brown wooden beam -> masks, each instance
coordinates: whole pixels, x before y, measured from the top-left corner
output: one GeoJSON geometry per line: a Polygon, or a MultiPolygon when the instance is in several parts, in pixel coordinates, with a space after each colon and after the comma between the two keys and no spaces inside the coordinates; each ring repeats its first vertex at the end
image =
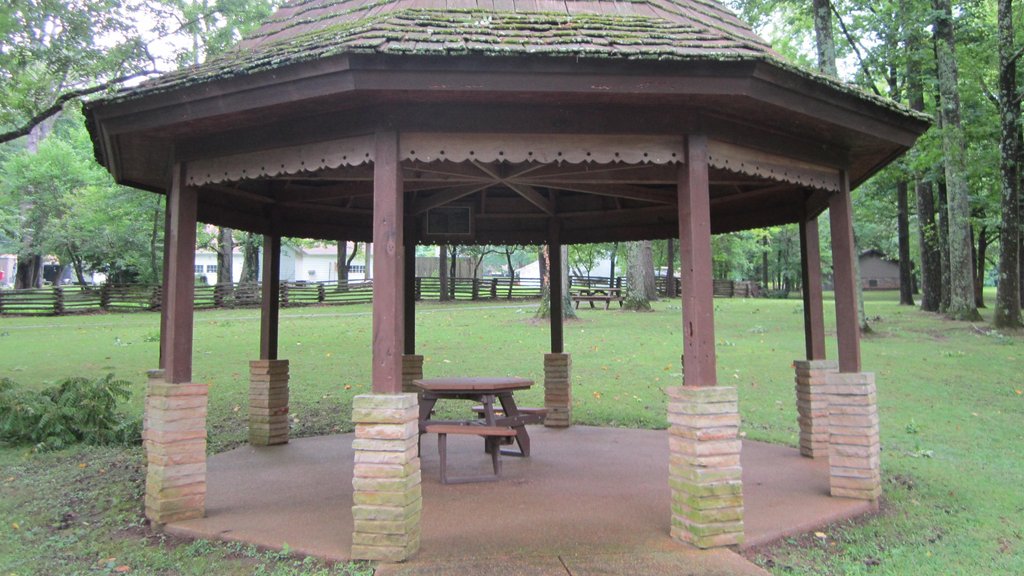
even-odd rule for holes
{"type": "Polygon", "coordinates": [[[281,237],[276,235],[263,235],[263,250],[261,320],[260,347],[260,359],[267,360],[278,360],[279,323],[280,290],[281,237]]]}
{"type": "Polygon", "coordinates": [[[404,312],[403,316],[404,324],[404,355],[416,355],[415,297],[416,265],[416,221],[406,213],[404,225],[404,271],[403,278],[404,290],[403,294],[404,312]]]}
{"type": "MultiPolygon", "coordinates": [[[[164,343],[168,341],[168,317],[165,312],[168,306],[170,261],[171,249],[170,245],[171,237],[171,218],[170,195],[166,195],[164,199],[165,209],[162,268],[161,283],[162,287],[161,296],[160,336],[159,363],[159,369],[165,369],[165,348],[164,343]]],[[[174,186],[173,180],[169,188],[174,186]]]]}
{"type": "Polygon", "coordinates": [[[560,222],[558,218],[551,217],[549,227],[549,247],[548,264],[550,268],[549,285],[549,306],[551,337],[551,353],[564,353],[564,325],[562,281],[562,246],[561,239],[560,222]]]}
{"type": "Polygon", "coordinates": [[[402,355],[404,351],[404,273],[403,202],[402,176],[398,146],[399,140],[397,132],[377,132],[375,140],[373,231],[374,258],[373,263],[373,308],[372,385],[374,394],[399,394],[402,390],[402,355]]]}
{"type": "Polygon", "coordinates": [[[839,364],[840,373],[856,373],[861,371],[860,332],[857,305],[856,277],[854,271],[854,258],[857,258],[853,234],[852,217],[852,204],[848,180],[844,171],[842,179],[842,188],[840,192],[832,195],[830,199],[830,218],[832,241],[834,283],[839,364]]]}
{"type": "Polygon", "coordinates": [[[717,383],[714,333],[710,207],[708,176],[708,138],[703,135],[688,136],[687,163],[679,168],[679,226],[684,349],[684,384],[688,386],[713,386],[717,383]]]}
{"type": "Polygon", "coordinates": [[[817,219],[800,221],[801,270],[802,274],[805,344],[807,360],[822,360],[826,359],[823,308],[820,245],[817,219]]]}
{"type": "Polygon", "coordinates": [[[193,317],[195,270],[194,266],[196,241],[197,190],[184,185],[186,169],[180,164],[174,166],[173,177],[168,199],[169,227],[167,231],[169,252],[167,273],[165,306],[162,311],[166,325],[165,337],[161,344],[165,363],[165,381],[172,383],[190,383],[192,376],[193,317]]]}

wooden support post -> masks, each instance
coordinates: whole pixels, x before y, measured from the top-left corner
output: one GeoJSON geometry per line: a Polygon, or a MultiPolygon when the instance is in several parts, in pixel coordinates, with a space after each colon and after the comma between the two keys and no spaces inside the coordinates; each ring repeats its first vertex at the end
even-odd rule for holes
{"type": "Polygon", "coordinates": [[[163,312],[167,310],[167,303],[170,263],[171,218],[170,199],[170,193],[165,198],[165,210],[162,272],[160,298],[160,308],[161,312],[160,331],[159,335],[161,344],[159,350],[159,361],[158,366],[161,371],[165,368],[164,347],[162,343],[166,341],[167,333],[167,315],[163,312]]]}
{"type": "Polygon", "coordinates": [[[562,261],[560,231],[560,223],[555,217],[550,220],[549,243],[549,262],[550,272],[549,303],[551,338],[551,353],[560,354],[564,352],[563,314],[562,271],[562,261]]]}
{"type": "Polygon", "coordinates": [[[822,360],[826,359],[825,346],[820,248],[817,219],[813,218],[799,222],[802,274],[806,360],[822,360]]]}
{"type": "Polygon", "coordinates": [[[281,237],[276,235],[265,235],[264,239],[261,320],[260,359],[265,360],[278,360],[279,313],[280,303],[280,291],[281,237]]]}
{"type": "Polygon", "coordinates": [[[713,386],[717,383],[713,312],[712,264],[708,164],[708,141],[706,136],[697,135],[688,137],[687,163],[678,168],[678,198],[681,275],[681,290],[683,310],[684,360],[684,385],[689,386],[713,386]]]}
{"type": "Polygon", "coordinates": [[[372,389],[375,394],[399,394],[402,390],[402,355],[404,351],[404,290],[403,187],[398,146],[398,135],[394,132],[378,132],[375,141],[373,218],[373,246],[376,253],[373,262],[373,306],[372,389]]]}
{"type": "Polygon", "coordinates": [[[168,383],[183,383],[191,381],[192,369],[193,306],[195,276],[194,272],[197,214],[197,191],[185,185],[185,170],[182,164],[176,164],[173,171],[172,184],[168,192],[169,226],[167,232],[168,260],[164,306],[162,313],[166,328],[161,345],[165,364],[165,378],[168,383]]]}
{"type": "Polygon", "coordinates": [[[848,177],[844,170],[841,177],[841,190],[830,197],[829,207],[832,241],[834,284],[836,311],[839,370],[843,373],[859,373],[861,369],[859,321],[857,307],[856,280],[854,269],[855,248],[852,223],[852,205],[848,177]]]}
{"type": "Polygon", "coordinates": [[[415,308],[416,292],[415,288],[416,282],[416,261],[415,257],[416,247],[415,221],[406,215],[404,235],[404,291],[403,295],[404,307],[404,355],[415,355],[416,347],[415,308]]]}

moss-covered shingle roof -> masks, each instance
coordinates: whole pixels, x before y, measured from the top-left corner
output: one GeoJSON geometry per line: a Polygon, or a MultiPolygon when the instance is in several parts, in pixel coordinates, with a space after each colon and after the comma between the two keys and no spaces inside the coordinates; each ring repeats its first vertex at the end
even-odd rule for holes
{"type": "Polygon", "coordinates": [[[280,8],[256,31],[228,52],[201,65],[161,76],[111,99],[129,99],[190,84],[256,72],[340,54],[494,55],[511,56],[543,55],[625,59],[690,60],[709,59],[775,59],[772,49],[743,23],[717,3],[701,0],[426,0],[297,0],[280,8]]]}

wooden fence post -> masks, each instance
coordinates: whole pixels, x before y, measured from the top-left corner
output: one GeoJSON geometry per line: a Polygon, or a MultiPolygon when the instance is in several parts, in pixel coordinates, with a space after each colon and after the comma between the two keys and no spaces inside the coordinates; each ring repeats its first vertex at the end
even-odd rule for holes
{"type": "Polygon", "coordinates": [[[324,285],[323,283],[318,283],[317,286],[318,291],[317,296],[318,303],[322,303],[325,301],[326,297],[324,285]]]}
{"type": "Polygon", "coordinates": [[[287,307],[289,304],[289,285],[285,282],[280,283],[280,307],[287,307]]]}
{"type": "Polygon", "coordinates": [[[62,287],[54,285],[53,289],[54,301],[53,308],[54,314],[59,316],[64,314],[65,310],[64,301],[64,292],[62,287]]]}

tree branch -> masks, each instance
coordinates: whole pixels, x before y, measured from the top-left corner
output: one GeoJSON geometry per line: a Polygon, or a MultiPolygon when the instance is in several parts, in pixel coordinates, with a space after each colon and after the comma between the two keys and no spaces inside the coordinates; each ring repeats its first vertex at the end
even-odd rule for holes
{"type": "Polygon", "coordinates": [[[29,134],[36,126],[63,110],[64,105],[73,100],[102,91],[133,79],[154,74],[161,73],[155,70],[147,70],[126,75],[120,76],[94,86],[69,91],[59,95],[51,105],[38,113],[20,126],[14,129],[0,133],[0,143],[5,143],[29,134]]]}
{"type": "Polygon", "coordinates": [[[844,36],[847,40],[854,52],[858,61],[860,68],[869,81],[869,87],[876,96],[882,96],[876,85],[870,70],[866,65],[859,49],[856,41],[852,36],[846,26],[841,15],[836,8],[834,2],[830,2],[829,4],[840,28],[844,36]]]}

